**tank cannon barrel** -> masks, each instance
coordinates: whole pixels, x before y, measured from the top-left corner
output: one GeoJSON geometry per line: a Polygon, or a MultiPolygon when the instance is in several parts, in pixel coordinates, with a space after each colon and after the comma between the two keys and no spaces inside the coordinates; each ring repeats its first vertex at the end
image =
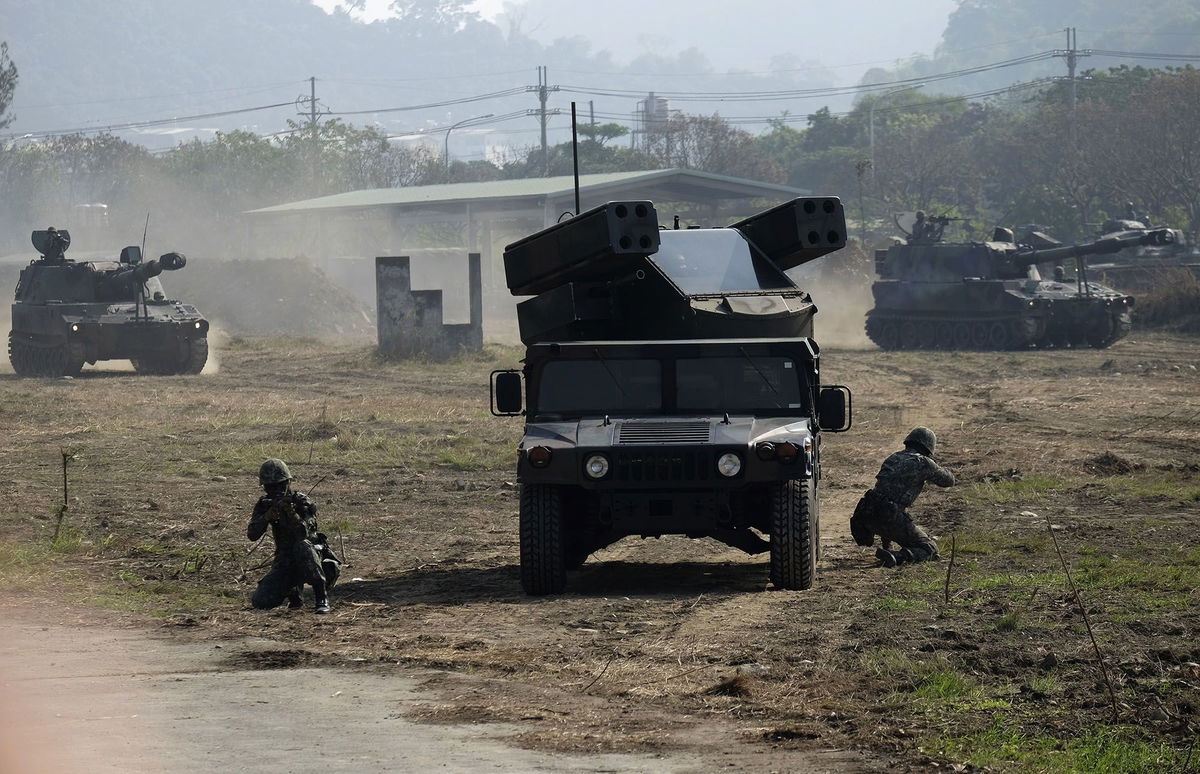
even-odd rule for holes
{"type": "Polygon", "coordinates": [[[1064,259],[1091,255],[1115,253],[1125,248],[1146,245],[1165,245],[1174,242],[1174,236],[1169,229],[1157,229],[1148,231],[1134,231],[1112,234],[1091,242],[1041,249],[1026,248],[1018,251],[1012,258],[1015,264],[1021,266],[1058,261],[1064,259]]]}
{"type": "Polygon", "coordinates": [[[186,257],[179,253],[172,252],[163,255],[158,259],[145,262],[120,269],[115,275],[115,279],[123,279],[143,283],[150,279],[159,275],[165,270],[170,271],[178,270],[186,265],[186,257]]]}

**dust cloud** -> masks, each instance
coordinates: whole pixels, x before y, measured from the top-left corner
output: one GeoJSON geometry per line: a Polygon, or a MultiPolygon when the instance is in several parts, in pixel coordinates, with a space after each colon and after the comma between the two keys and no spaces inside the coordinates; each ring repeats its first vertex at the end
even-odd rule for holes
{"type": "Polygon", "coordinates": [[[818,310],[814,323],[814,338],[821,346],[845,349],[872,349],[876,346],[865,335],[865,315],[873,304],[871,289],[873,274],[871,253],[852,243],[844,249],[787,272],[797,285],[811,295],[818,310]]]}

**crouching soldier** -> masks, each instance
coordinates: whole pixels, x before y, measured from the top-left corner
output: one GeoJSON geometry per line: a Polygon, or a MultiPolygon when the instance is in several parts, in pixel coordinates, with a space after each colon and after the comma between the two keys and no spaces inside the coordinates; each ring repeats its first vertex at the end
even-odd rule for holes
{"type": "Polygon", "coordinates": [[[915,427],[904,439],[904,450],[893,453],[883,462],[873,489],[867,491],[857,505],[850,521],[852,537],[860,546],[872,546],[876,535],[880,536],[883,545],[876,550],[876,557],[888,568],[907,562],[919,562],[937,558],[937,543],[922,529],[914,523],[907,510],[918,497],[927,481],[948,488],[956,483],[953,474],[932,460],[936,442],[935,434],[926,427],[915,427]],[[899,550],[891,550],[892,541],[900,546],[899,550]]]}
{"type": "Polygon", "coordinates": [[[336,578],[327,578],[322,563],[323,537],[317,533],[316,506],[305,494],[290,490],[292,475],[283,460],[273,458],[265,461],[259,470],[259,480],[266,493],[256,503],[247,528],[247,538],[252,541],[259,540],[270,525],[275,546],[275,551],[271,569],[260,581],[250,601],[258,609],[272,609],[288,599],[290,608],[302,607],[301,591],[305,582],[313,587],[316,614],[330,613],[327,589],[336,578]]]}

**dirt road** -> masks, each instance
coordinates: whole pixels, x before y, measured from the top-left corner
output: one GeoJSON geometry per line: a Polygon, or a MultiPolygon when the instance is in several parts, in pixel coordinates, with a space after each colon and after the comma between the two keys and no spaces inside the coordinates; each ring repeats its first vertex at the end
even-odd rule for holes
{"type": "MultiPolygon", "coordinates": [[[[446,674],[414,668],[288,667],[296,651],[284,643],[247,639],[221,641],[149,633],[116,617],[82,609],[57,611],[31,607],[32,600],[22,600],[23,606],[3,608],[0,683],[0,770],[28,774],[66,774],[79,771],[161,774],[198,771],[287,772],[357,772],[435,771],[456,772],[697,772],[714,770],[842,772],[859,771],[853,756],[775,751],[744,745],[719,722],[708,724],[703,738],[696,738],[691,752],[573,755],[519,749],[500,740],[519,731],[519,724],[421,723],[405,719],[428,706],[431,696],[425,685],[445,680],[446,674]]],[[[479,693],[482,688],[462,679],[457,689],[479,693]]]]}

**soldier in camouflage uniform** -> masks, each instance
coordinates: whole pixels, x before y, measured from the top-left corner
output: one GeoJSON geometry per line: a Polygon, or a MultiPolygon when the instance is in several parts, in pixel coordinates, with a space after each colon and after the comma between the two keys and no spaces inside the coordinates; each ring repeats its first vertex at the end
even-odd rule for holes
{"type": "Polygon", "coordinates": [[[875,553],[885,567],[893,567],[906,562],[918,562],[938,558],[936,542],[914,523],[907,510],[918,497],[927,481],[948,488],[956,483],[954,475],[932,459],[936,441],[934,433],[926,427],[916,427],[904,439],[905,449],[891,454],[881,466],[874,488],[866,492],[857,505],[850,521],[851,532],[857,544],[864,546],[872,546],[877,533],[883,544],[875,553]],[[898,551],[889,549],[893,541],[901,547],[898,551]]]}
{"type": "Polygon", "coordinates": [[[271,569],[259,583],[251,599],[253,606],[259,609],[275,608],[287,598],[291,609],[302,607],[301,592],[304,582],[313,587],[316,613],[323,614],[331,612],[327,594],[327,579],[322,567],[321,553],[314,544],[318,538],[315,505],[305,494],[290,490],[291,474],[283,460],[273,458],[265,461],[260,468],[259,479],[266,493],[256,502],[247,530],[247,538],[252,541],[260,539],[270,525],[275,545],[275,553],[271,569]]]}

